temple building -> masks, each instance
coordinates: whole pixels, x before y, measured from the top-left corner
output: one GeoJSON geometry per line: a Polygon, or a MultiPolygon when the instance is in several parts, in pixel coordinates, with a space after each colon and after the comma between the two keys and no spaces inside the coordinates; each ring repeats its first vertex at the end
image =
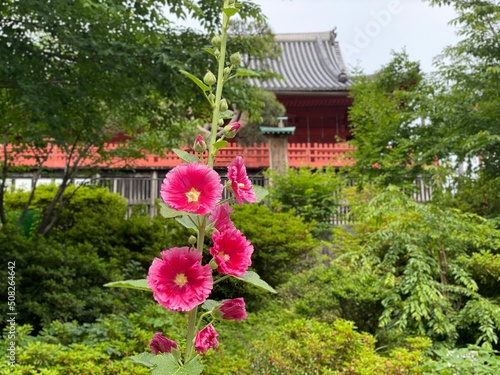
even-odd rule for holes
{"type": "Polygon", "coordinates": [[[351,82],[348,75],[348,71],[342,57],[335,30],[329,32],[293,34],[276,34],[276,40],[282,51],[282,55],[277,59],[261,61],[254,61],[250,68],[267,69],[282,76],[284,79],[274,79],[261,82],[255,80],[255,84],[276,94],[277,98],[286,108],[287,126],[292,126],[296,128],[293,136],[288,139],[290,143],[313,143],[332,144],[350,139],[348,124],[348,108],[351,103],[348,93],[351,82]]]}

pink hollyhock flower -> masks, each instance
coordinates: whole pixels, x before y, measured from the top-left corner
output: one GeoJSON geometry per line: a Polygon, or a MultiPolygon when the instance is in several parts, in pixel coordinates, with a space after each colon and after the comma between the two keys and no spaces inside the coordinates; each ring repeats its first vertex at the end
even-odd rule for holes
{"type": "Polygon", "coordinates": [[[232,161],[228,167],[228,171],[227,176],[231,183],[231,187],[235,196],[237,202],[240,206],[244,201],[251,203],[258,201],[252,189],[252,185],[250,180],[247,175],[246,169],[243,163],[243,159],[240,155],[234,160],[232,161]]]}
{"type": "Polygon", "coordinates": [[[219,174],[211,168],[199,163],[182,163],[167,173],[162,185],[160,194],[163,200],[172,208],[197,214],[204,215],[211,212],[222,197],[223,187],[221,184],[219,174]]]}
{"type": "Polygon", "coordinates": [[[162,259],[155,258],[149,270],[147,277],[148,286],[152,289],[155,300],[161,305],[167,309],[173,311],[188,311],[205,301],[208,297],[213,287],[212,270],[208,264],[204,266],[201,265],[202,253],[194,249],[188,247],[174,248],[161,252],[162,259]]]}
{"type": "Polygon", "coordinates": [[[215,232],[212,237],[214,243],[210,250],[210,252],[218,266],[217,270],[218,272],[235,276],[239,276],[243,275],[251,264],[251,256],[254,250],[252,245],[242,234],[238,229],[230,229],[223,232],[215,232]]]}
{"type": "Polygon", "coordinates": [[[230,218],[230,214],[234,212],[233,208],[231,208],[228,203],[224,203],[215,207],[213,212],[209,217],[210,222],[215,222],[214,227],[220,232],[224,231],[228,229],[232,229],[235,228],[233,223],[230,218]]]}
{"type": "Polygon", "coordinates": [[[215,349],[218,347],[219,343],[216,338],[218,334],[215,330],[211,324],[208,324],[205,328],[198,332],[196,336],[194,345],[196,350],[199,354],[205,353],[211,348],[215,349]]]}
{"type": "Polygon", "coordinates": [[[153,354],[164,353],[170,353],[173,349],[177,349],[178,347],[175,341],[171,340],[164,336],[163,336],[161,332],[156,332],[153,337],[149,345],[153,354]]]}
{"type": "Polygon", "coordinates": [[[239,321],[247,318],[247,315],[245,307],[245,303],[243,298],[234,298],[236,299],[227,300],[222,302],[218,309],[219,309],[222,314],[222,319],[239,321]]]}

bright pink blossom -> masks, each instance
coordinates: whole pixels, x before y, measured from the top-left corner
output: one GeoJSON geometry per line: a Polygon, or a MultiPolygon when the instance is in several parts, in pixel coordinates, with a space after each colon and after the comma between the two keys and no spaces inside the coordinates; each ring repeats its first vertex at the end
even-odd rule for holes
{"type": "Polygon", "coordinates": [[[202,164],[196,163],[184,163],[179,165],[168,172],[162,184],[160,194],[163,200],[171,207],[177,210],[185,211],[197,214],[204,215],[211,212],[222,197],[223,187],[221,184],[219,174],[214,170],[202,164]]]}
{"type": "Polygon", "coordinates": [[[252,185],[250,180],[247,175],[246,169],[243,162],[243,158],[239,156],[234,160],[232,161],[228,167],[228,171],[227,176],[231,183],[231,187],[235,196],[235,198],[240,206],[244,201],[251,203],[258,201],[252,189],[252,185]]]}
{"type": "Polygon", "coordinates": [[[214,227],[220,232],[224,231],[228,229],[232,229],[235,228],[233,223],[230,218],[230,214],[234,212],[233,208],[227,203],[222,204],[217,206],[216,207],[213,212],[209,217],[210,222],[215,222],[214,227]]]}
{"type": "Polygon", "coordinates": [[[199,354],[205,353],[211,348],[215,350],[218,347],[219,343],[217,339],[218,334],[215,330],[211,324],[208,324],[205,328],[198,332],[196,336],[194,345],[196,350],[199,354]]]}
{"type": "Polygon", "coordinates": [[[212,271],[209,265],[201,266],[202,253],[194,249],[188,247],[174,248],[161,252],[162,259],[155,258],[149,269],[147,278],[148,286],[152,289],[155,300],[161,305],[167,309],[173,311],[189,311],[206,300],[210,293],[213,286],[212,271]]]}
{"type": "Polygon", "coordinates": [[[245,303],[243,298],[237,298],[229,300],[223,301],[219,307],[220,312],[222,313],[222,319],[239,321],[247,318],[247,315],[245,307],[245,303]]]}
{"type": "Polygon", "coordinates": [[[153,337],[149,345],[153,354],[164,353],[170,353],[173,349],[177,349],[178,347],[175,341],[171,340],[164,336],[163,336],[161,332],[156,332],[153,337]]]}
{"type": "Polygon", "coordinates": [[[254,250],[252,245],[242,234],[238,229],[230,229],[223,232],[215,232],[212,237],[214,243],[210,250],[210,252],[218,266],[217,270],[218,272],[235,276],[239,276],[243,275],[251,264],[251,256],[254,250]]]}

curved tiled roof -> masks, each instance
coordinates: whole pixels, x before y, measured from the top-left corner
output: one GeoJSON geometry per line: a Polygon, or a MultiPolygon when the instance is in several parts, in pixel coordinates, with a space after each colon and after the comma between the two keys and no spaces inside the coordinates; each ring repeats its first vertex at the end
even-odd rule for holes
{"type": "Polygon", "coordinates": [[[269,70],[282,76],[284,80],[272,79],[264,81],[254,80],[255,84],[267,90],[278,93],[283,92],[314,92],[347,91],[351,83],[347,76],[348,71],[342,57],[334,28],[332,32],[292,34],[276,34],[275,38],[282,51],[281,56],[276,59],[257,60],[250,62],[250,69],[264,69],[269,70]]]}

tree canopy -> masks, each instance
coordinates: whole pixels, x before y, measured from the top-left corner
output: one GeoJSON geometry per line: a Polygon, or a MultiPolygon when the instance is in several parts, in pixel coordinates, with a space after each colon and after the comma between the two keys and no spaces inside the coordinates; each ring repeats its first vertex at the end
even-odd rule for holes
{"type": "MultiPolygon", "coordinates": [[[[46,220],[42,219],[41,228],[49,226],[56,206],[61,205],[62,193],[72,177],[80,170],[83,160],[93,163],[104,162],[113,154],[124,158],[141,156],[145,150],[159,153],[184,141],[182,135],[193,131],[196,124],[202,123],[210,107],[196,86],[179,72],[182,68],[201,78],[214,63],[205,50],[212,36],[218,33],[217,25],[220,14],[220,2],[215,0],[184,1],[170,0],[125,1],[121,0],[100,1],[34,0],[20,1],[11,0],[0,3],[0,127],[3,149],[1,160],[0,219],[4,224],[3,197],[6,176],[12,169],[12,159],[28,150],[35,156],[35,170],[39,171],[54,145],[66,154],[66,163],[61,190],[53,207],[48,209],[46,220]],[[189,16],[200,22],[203,31],[180,27],[174,23],[175,17],[184,18],[189,16]],[[110,150],[104,146],[118,135],[128,141],[120,148],[110,150]]],[[[239,108],[251,108],[258,118],[261,107],[253,97],[244,95],[247,84],[241,79],[234,79],[227,102],[238,102],[239,108]]],[[[258,6],[248,1],[243,1],[240,12],[243,22],[251,20],[265,22],[258,6]]],[[[250,54],[262,53],[262,49],[251,49],[243,42],[244,38],[236,38],[230,47],[236,51],[242,47],[248,48],[239,52],[250,54]]],[[[272,35],[267,34],[261,45],[272,42],[272,35]]]]}
{"type": "Polygon", "coordinates": [[[446,48],[435,60],[436,72],[426,75],[419,71],[418,62],[412,61],[405,52],[395,53],[392,61],[385,66],[372,77],[361,76],[355,79],[351,92],[354,102],[350,114],[357,152],[355,156],[356,164],[353,169],[356,176],[380,182],[385,185],[394,184],[407,186],[418,176],[424,175],[439,163],[456,175],[457,171],[471,178],[478,177],[487,180],[493,180],[500,177],[500,19],[500,5],[494,0],[429,0],[432,5],[452,5],[459,16],[450,22],[460,27],[458,33],[463,38],[457,45],[446,48]]]}

